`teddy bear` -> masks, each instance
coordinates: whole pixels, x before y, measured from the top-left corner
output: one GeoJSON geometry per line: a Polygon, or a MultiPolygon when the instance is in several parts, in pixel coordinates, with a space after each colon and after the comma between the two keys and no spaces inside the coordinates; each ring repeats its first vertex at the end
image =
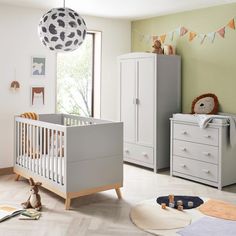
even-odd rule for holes
{"type": "Polygon", "coordinates": [[[206,93],[208,94],[204,94],[200,96],[199,96],[193,100],[192,104],[191,113],[194,114],[216,114],[218,113],[218,109],[219,105],[218,99],[216,95],[211,93],[206,93]]]}
{"type": "Polygon", "coordinates": [[[154,43],[154,45],[152,47],[154,48],[153,53],[162,54],[163,54],[163,50],[161,46],[161,42],[159,40],[155,40],[154,43]]]}

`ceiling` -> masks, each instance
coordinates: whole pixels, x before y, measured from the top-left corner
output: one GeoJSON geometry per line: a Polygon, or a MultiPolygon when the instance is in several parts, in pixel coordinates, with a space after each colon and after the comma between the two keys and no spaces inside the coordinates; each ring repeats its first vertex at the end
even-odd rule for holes
{"type": "MultiPolygon", "coordinates": [[[[141,19],[156,16],[164,15],[179,12],[219,5],[231,3],[236,2],[236,0],[66,0],[66,6],[72,8],[77,11],[83,15],[90,15],[104,17],[120,18],[133,20],[136,19],[141,19]]],[[[3,3],[9,5],[38,8],[47,9],[63,6],[63,0],[0,0],[0,3],[3,3]]]]}

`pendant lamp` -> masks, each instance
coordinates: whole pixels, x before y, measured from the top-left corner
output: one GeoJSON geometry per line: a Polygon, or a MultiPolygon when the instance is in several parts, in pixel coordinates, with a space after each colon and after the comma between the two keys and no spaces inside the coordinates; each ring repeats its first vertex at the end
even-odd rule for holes
{"type": "Polygon", "coordinates": [[[41,17],[38,29],[40,40],[47,48],[53,51],[60,52],[74,51],[82,44],[85,38],[87,32],[87,28],[84,20],[78,13],[71,9],[65,7],[65,0],[64,1],[64,8],[54,8],[49,11],[41,17]]]}

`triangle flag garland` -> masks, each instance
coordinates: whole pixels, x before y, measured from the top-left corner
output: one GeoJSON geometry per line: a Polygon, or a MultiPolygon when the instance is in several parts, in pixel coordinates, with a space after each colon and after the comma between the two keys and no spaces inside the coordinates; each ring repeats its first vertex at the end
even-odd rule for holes
{"type": "Polygon", "coordinates": [[[191,31],[190,33],[189,31],[189,41],[191,41],[198,35],[196,33],[191,31]]]}
{"type": "Polygon", "coordinates": [[[180,30],[180,36],[184,36],[188,31],[189,30],[184,27],[181,27],[180,30]]]}
{"type": "Polygon", "coordinates": [[[235,23],[234,19],[235,18],[231,19],[229,23],[227,25],[229,28],[234,29],[235,29],[235,23]]]}
{"type": "Polygon", "coordinates": [[[176,32],[178,36],[180,36],[181,28],[180,26],[179,28],[175,29],[175,33],[176,32]]]}
{"type": "Polygon", "coordinates": [[[171,41],[173,41],[174,37],[174,31],[170,32],[168,34],[171,41]]]}
{"type": "Polygon", "coordinates": [[[164,34],[160,36],[161,43],[164,43],[166,38],[166,34],[164,34]]]}
{"type": "Polygon", "coordinates": [[[200,39],[200,44],[203,44],[204,40],[205,40],[206,36],[205,34],[199,34],[198,36],[200,39]]]}
{"type": "Polygon", "coordinates": [[[214,43],[217,33],[221,38],[225,38],[226,31],[227,27],[232,30],[236,30],[235,20],[235,16],[228,21],[229,22],[217,30],[212,32],[204,33],[198,33],[195,31],[190,30],[187,28],[183,26],[181,26],[173,30],[166,33],[164,33],[158,36],[156,35],[152,35],[148,34],[148,35],[141,33],[135,29],[131,30],[137,34],[137,38],[141,41],[148,43],[154,42],[159,39],[160,40],[162,44],[164,44],[166,40],[171,41],[173,41],[176,37],[181,37],[187,34],[188,32],[188,42],[192,42],[196,37],[199,38],[201,44],[203,44],[206,40],[212,43],[214,43]]]}
{"type": "Polygon", "coordinates": [[[210,32],[212,33],[208,33],[207,36],[209,39],[211,43],[213,43],[215,39],[215,36],[216,32],[210,32]]]}
{"type": "Polygon", "coordinates": [[[216,32],[223,38],[225,37],[225,27],[223,27],[216,32]]]}

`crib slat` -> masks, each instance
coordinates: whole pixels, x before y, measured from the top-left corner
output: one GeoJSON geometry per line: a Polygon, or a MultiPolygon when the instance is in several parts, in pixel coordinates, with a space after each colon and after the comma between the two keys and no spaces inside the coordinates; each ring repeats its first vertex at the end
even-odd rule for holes
{"type": "Polygon", "coordinates": [[[43,175],[46,179],[46,142],[47,144],[46,136],[47,138],[46,130],[47,129],[43,128],[44,139],[43,142],[44,154],[43,158],[44,156],[43,163],[43,175]]]}
{"type": "Polygon", "coordinates": [[[17,132],[16,141],[16,148],[15,146],[16,152],[16,158],[15,162],[19,165],[20,163],[19,152],[20,154],[19,143],[19,133],[20,135],[19,130],[19,122],[16,122],[16,128],[17,132]]]}
{"type": "Polygon", "coordinates": [[[39,145],[38,147],[39,143],[39,128],[40,127],[36,126],[36,145],[35,146],[36,150],[35,150],[36,152],[35,156],[36,154],[36,171],[38,175],[39,173],[39,145]]]}
{"type": "Polygon", "coordinates": [[[42,145],[43,134],[42,132],[43,128],[41,127],[39,127],[39,173],[42,177],[42,153],[43,143],[42,145]]]}
{"type": "Polygon", "coordinates": [[[56,131],[54,131],[56,136],[55,137],[55,181],[58,182],[58,134],[59,136],[58,131],[54,130],[56,131]]]}
{"type": "Polygon", "coordinates": [[[62,134],[64,133],[60,132],[60,182],[62,186],[63,184],[63,174],[62,165],[62,161],[63,157],[62,159],[63,156],[62,153],[63,155],[62,150],[62,139],[63,135],[62,134]]]}
{"type": "Polygon", "coordinates": [[[54,135],[54,130],[52,130],[51,135],[51,155],[50,159],[51,165],[49,169],[50,169],[50,173],[51,173],[50,175],[52,180],[54,181],[54,160],[55,162],[54,156],[55,158],[54,151],[54,145],[55,147],[54,143],[54,139],[55,133],[54,135]]]}
{"type": "Polygon", "coordinates": [[[50,131],[51,130],[47,129],[47,154],[46,158],[47,164],[46,163],[47,175],[48,180],[50,177],[50,173],[49,168],[50,170],[50,164],[49,160],[50,156],[50,131]]]}
{"type": "Polygon", "coordinates": [[[36,172],[35,169],[35,126],[33,126],[31,127],[32,135],[31,133],[32,146],[30,146],[31,153],[30,158],[31,164],[31,168],[34,173],[36,172]]]}

